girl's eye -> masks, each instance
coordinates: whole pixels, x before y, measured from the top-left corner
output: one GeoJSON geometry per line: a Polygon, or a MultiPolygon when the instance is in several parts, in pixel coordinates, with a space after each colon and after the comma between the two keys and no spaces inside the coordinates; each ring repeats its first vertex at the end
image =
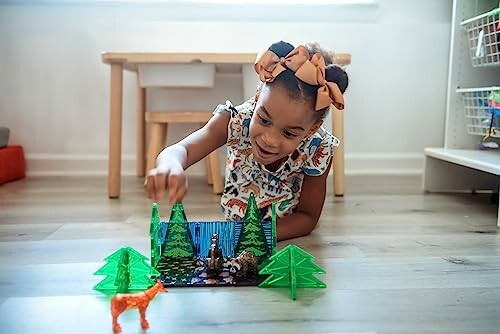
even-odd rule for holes
{"type": "Polygon", "coordinates": [[[259,115],[258,114],[259,119],[261,123],[261,124],[265,125],[269,125],[270,123],[270,121],[266,119],[259,115]]]}
{"type": "Polygon", "coordinates": [[[292,139],[296,137],[297,137],[297,135],[293,133],[286,130],[283,133],[285,137],[292,139]]]}

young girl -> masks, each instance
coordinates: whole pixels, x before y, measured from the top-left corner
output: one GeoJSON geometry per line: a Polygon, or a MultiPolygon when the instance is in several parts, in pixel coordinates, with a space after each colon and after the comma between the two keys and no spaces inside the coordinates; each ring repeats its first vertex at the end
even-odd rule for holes
{"type": "Polygon", "coordinates": [[[177,143],[164,149],[157,158],[156,168],[149,172],[145,183],[146,193],[155,201],[162,199],[168,193],[170,203],[181,201],[186,193],[188,185],[185,170],[222,145],[227,144],[227,158],[225,188],[220,201],[226,220],[242,220],[250,193],[254,194],[263,218],[270,219],[272,202],[276,201],[278,239],[282,240],[309,234],[317,224],[325,199],[327,174],[331,166],[334,147],[340,142],[321,127],[324,118],[332,103],[337,109],[344,109],[343,94],[348,84],[347,74],[339,67],[332,64],[331,56],[324,58],[317,46],[294,48],[291,44],[281,41],[274,44],[256,60],[255,69],[263,83],[259,88],[255,97],[235,108],[229,101],[217,107],[212,118],[204,127],[177,143]]]}

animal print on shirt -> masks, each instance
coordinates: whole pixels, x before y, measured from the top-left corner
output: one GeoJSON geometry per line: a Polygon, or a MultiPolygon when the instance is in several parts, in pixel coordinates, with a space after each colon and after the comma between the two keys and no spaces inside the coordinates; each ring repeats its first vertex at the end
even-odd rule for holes
{"type": "Polygon", "coordinates": [[[230,112],[230,120],[228,125],[227,156],[225,187],[221,200],[221,207],[226,220],[242,220],[245,212],[247,203],[250,193],[254,194],[263,219],[271,219],[271,205],[274,200],[277,204],[276,211],[278,217],[282,217],[293,212],[298,204],[303,181],[304,175],[315,176],[321,175],[326,172],[333,155],[334,147],[339,145],[339,140],[321,127],[316,133],[302,141],[293,154],[288,157],[276,171],[270,171],[264,166],[256,162],[253,157],[249,135],[249,129],[253,112],[253,98],[235,108],[229,101],[215,109],[214,113],[225,112],[230,112]]]}

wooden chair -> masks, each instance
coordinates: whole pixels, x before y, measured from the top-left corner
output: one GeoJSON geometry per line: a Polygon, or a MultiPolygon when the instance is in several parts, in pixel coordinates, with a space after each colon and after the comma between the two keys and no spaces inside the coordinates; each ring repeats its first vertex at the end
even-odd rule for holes
{"type": "MultiPolygon", "coordinates": [[[[151,124],[151,129],[146,166],[147,170],[151,169],[155,167],[156,158],[163,148],[164,148],[169,124],[184,123],[196,123],[202,126],[211,118],[213,112],[189,112],[185,111],[179,112],[145,112],[145,122],[151,124]]],[[[214,194],[221,194],[223,191],[223,181],[219,164],[218,149],[210,154],[205,158],[205,162],[208,180],[208,184],[212,185],[214,194]]]]}

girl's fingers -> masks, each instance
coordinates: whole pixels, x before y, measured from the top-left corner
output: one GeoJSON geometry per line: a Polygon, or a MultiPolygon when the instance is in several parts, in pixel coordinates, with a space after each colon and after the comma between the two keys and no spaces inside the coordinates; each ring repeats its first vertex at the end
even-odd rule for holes
{"type": "Polygon", "coordinates": [[[177,202],[181,201],[186,193],[187,189],[187,186],[185,177],[171,176],[170,176],[168,180],[169,186],[169,202],[170,204],[174,204],[177,202]]]}
{"type": "Polygon", "coordinates": [[[164,198],[166,194],[166,190],[168,186],[167,179],[167,175],[162,173],[163,174],[157,174],[154,178],[154,193],[153,200],[158,201],[164,198]]]}
{"type": "Polygon", "coordinates": [[[154,178],[156,174],[156,170],[155,169],[151,169],[153,170],[148,171],[144,184],[145,190],[147,194],[148,198],[150,198],[152,199],[155,193],[155,187],[154,178]]]}
{"type": "Polygon", "coordinates": [[[169,169],[161,170],[161,171],[155,168],[148,172],[144,185],[148,197],[154,201],[158,201],[162,199],[166,196],[168,190],[169,202],[172,204],[182,200],[187,191],[187,180],[184,174],[176,175],[178,174],[171,174],[169,169]]]}
{"type": "Polygon", "coordinates": [[[177,194],[178,184],[177,177],[171,176],[170,176],[168,181],[170,186],[168,190],[169,192],[169,203],[172,204],[173,204],[177,202],[177,194]]]}
{"type": "Polygon", "coordinates": [[[154,193],[154,183],[152,179],[154,177],[150,176],[147,176],[144,183],[145,190],[148,197],[148,198],[152,198],[154,193]]]}
{"type": "Polygon", "coordinates": [[[177,198],[176,198],[175,202],[180,202],[185,197],[187,190],[187,186],[181,186],[178,190],[177,194],[177,198]]]}

